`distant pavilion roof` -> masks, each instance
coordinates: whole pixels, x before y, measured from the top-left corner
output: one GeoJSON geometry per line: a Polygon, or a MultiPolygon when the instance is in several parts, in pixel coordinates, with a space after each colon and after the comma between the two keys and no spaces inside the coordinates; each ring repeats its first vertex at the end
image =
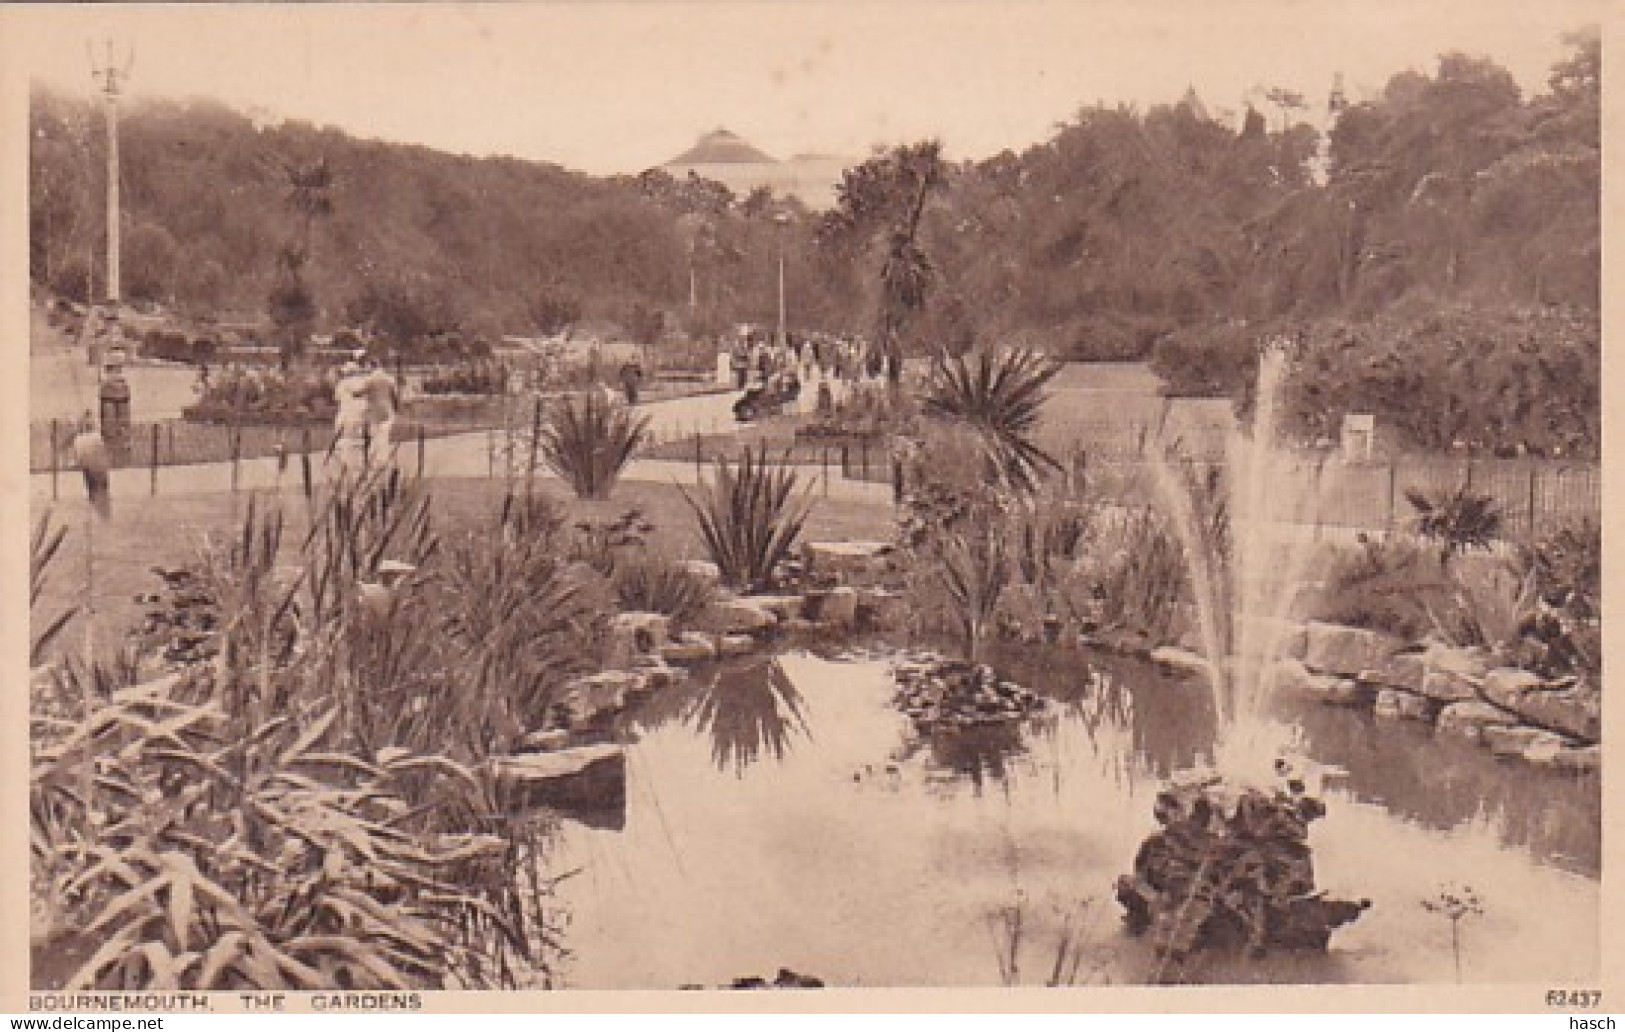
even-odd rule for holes
{"type": "Polygon", "coordinates": [[[774,164],[777,160],[758,149],[736,134],[723,128],[702,135],[693,147],[664,163],[668,166],[731,164],[774,164]]]}

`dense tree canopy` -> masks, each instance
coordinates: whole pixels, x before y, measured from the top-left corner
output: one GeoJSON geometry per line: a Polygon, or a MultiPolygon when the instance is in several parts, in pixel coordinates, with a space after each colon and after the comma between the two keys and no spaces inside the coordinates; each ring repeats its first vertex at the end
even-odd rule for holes
{"type": "MultiPolygon", "coordinates": [[[[1193,96],[1171,107],[1086,107],[1041,144],[979,161],[948,165],[932,143],[894,147],[847,171],[835,210],[820,214],[762,190],[737,198],[722,184],[656,169],[635,177],[597,179],[539,162],[449,155],[290,122],[269,128],[216,104],[144,102],[123,119],[126,294],[196,312],[253,317],[330,330],[362,319],[393,339],[457,329],[478,334],[554,332],[580,321],[613,321],[641,337],[676,328],[712,335],[738,322],[775,322],[778,262],[784,261],[790,326],[865,333],[900,354],[962,353],[979,341],[1031,344],[1058,358],[1149,358],[1174,391],[1240,396],[1258,342],[1281,331],[1306,341],[1342,340],[1368,366],[1397,347],[1430,348],[1438,335],[1420,320],[1431,311],[1461,334],[1511,338],[1529,330],[1565,371],[1594,369],[1596,351],[1600,274],[1600,38],[1578,33],[1542,91],[1526,99],[1508,72],[1483,58],[1447,53],[1432,72],[1397,74],[1378,96],[1341,108],[1324,135],[1303,121],[1308,101],[1288,90],[1267,91],[1267,112],[1248,110],[1233,125],[1211,118],[1193,96]]],[[[31,106],[31,276],[38,285],[77,298],[100,292],[102,124],[88,104],[40,92],[31,106]]],[[[1483,447],[1563,448],[1560,433],[1532,429],[1550,414],[1537,401],[1535,416],[1504,414],[1483,447]]],[[[1412,433],[1418,446],[1437,447],[1471,430],[1412,433]]]]}

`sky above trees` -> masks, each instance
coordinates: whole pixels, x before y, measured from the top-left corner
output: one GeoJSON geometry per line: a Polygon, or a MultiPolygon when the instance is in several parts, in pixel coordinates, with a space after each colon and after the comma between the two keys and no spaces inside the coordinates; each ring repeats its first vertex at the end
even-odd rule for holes
{"type": "Polygon", "coordinates": [[[1430,72],[1443,51],[1487,55],[1511,73],[1526,93],[1540,90],[1569,30],[1604,18],[1603,0],[1550,0],[1544,3],[1367,0],[1363,3],[1267,0],[1099,2],[980,4],[688,3],[341,6],[317,5],[224,5],[210,8],[79,5],[38,10],[16,4],[1,13],[4,63],[53,88],[86,94],[91,87],[89,41],[114,38],[135,48],[132,96],[213,97],[244,111],[309,120],[357,134],[475,155],[502,154],[557,162],[592,173],[631,173],[665,161],[703,132],[723,124],[776,156],[815,151],[863,157],[873,146],[938,136],[949,159],[983,158],[1044,140],[1083,105],[1171,103],[1192,86],[1214,113],[1240,112],[1274,86],[1303,93],[1315,117],[1337,71],[1356,100],[1378,93],[1392,74],[1409,69],[1430,72]]]}

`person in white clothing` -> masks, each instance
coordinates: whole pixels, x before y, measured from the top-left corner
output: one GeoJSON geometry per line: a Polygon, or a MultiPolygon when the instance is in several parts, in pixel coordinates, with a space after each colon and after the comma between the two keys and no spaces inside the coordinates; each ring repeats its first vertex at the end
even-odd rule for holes
{"type": "Polygon", "coordinates": [[[366,461],[369,467],[388,463],[391,457],[393,427],[399,402],[399,388],[394,377],[378,364],[374,362],[365,375],[362,390],[366,400],[366,417],[369,429],[365,439],[369,446],[366,461]]]}
{"type": "Polygon", "coordinates": [[[357,362],[349,361],[341,369],[340,378],[333,389],[337,408],[330,458],[336,465],[336,473],[340,475],[348,471],[365,469],[367,462],[369,428],[368,411],[367,375],[357,362]]]}

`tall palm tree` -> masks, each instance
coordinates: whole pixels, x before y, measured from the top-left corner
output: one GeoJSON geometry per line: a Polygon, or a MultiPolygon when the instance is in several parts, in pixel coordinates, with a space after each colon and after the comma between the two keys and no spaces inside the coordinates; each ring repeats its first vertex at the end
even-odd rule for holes
{"type": "Polygon", "coordinates": [[[923,308],[932,273],[931,262],[917,242],[918,231],[927,196],[944,181],[940,142],[935,140],[896,149],[891,158],[897,188],[902,191],[903,204],[900,218],[890,232],[880,276],[881,288],[879,350],[886,363],[888,378],[895,387],[900,381],[902,364],[901,347],[902,331],[908,319],[923,308]]]}

